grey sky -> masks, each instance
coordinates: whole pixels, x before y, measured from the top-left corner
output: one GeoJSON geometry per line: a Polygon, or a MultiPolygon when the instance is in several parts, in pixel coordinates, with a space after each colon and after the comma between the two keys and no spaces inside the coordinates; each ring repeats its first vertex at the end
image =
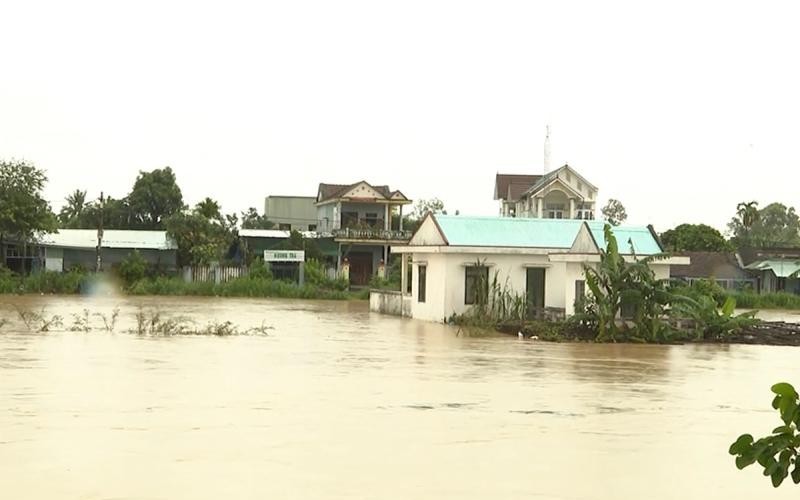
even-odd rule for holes
{"type": "Polygon", "coordinates": [[[228,211],[262,206],[265,194],[315,194],[317,182],[369,181],[389,184],[413,198],[442,197],[447,207],[468,214],[497,214],[492,194],[495,172],[540,173],[545,124],[551,124],[553,166],[568,162],[600,188],[601,203],[614,196],[627,206],[631,223],[653,223],[661,231],[681,222],[705,222],[723,229],[739,200],[799,204],[800,79],[796,63],[800,37],[797,2],[512,2],[422,1],[220,2],[200,7],[197,2],[4,2],[0,3],[2,71],[0,91],[0,158],[24,158],[47,170],[51,180],[47,194],[56,207],[68,192],[80,186],[95,198],[101,189],[114,196],[125,195],[139,170],[172,165],[189,203],[210,195],[228,211]]]}

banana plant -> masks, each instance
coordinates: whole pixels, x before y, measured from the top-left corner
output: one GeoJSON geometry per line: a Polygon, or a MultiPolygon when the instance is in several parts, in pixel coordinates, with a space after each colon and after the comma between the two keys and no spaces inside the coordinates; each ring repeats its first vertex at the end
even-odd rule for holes
{"type": "Polygon", "coordinates": [[[600,250],[600,263],[595,267],[585,266],[584,271],[587,286],[592,294],[587,302],[584,314],[591,316],[591,321],[597,328],[596,341],[616,341],[621,332],[619,319],[623,304],[633,309],[632,321],[634,326],[632,331],[627,331],[635,338],[646,341],[666,340],[669,326],[663,319],[665,312],[674,299],[665,282],[656,278],[650,266],[654,262],[666,258],[667,254],[658,254],[639,258],[632,249],[633,262],[626,262],[624,257],[619,251],[618,243],[610,225],[605,225],[604,230],[606,248],[600,250]]]}

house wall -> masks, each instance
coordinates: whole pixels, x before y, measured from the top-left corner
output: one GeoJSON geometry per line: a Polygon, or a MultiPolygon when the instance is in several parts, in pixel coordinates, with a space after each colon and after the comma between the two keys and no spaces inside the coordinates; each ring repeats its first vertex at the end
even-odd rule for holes
{"type": "Polygon", "coordinates": [[[323,205],[317,207],[316,216],[318,220],[318,230],[324,232],[329,232],[338,227],[335,220],[335,203],[331,203],[323,205]]]}
{"type": "MultiPolygon", "coordinates": [[[[82,249],[64,248],[64,249],[49,247],[46,251],[46,265],[52,254],[54,259],[49,265],[55,266],[55,260],[60,251],[62,258],[62,270],[68,270],[76,266],[80,266],[86,269],[94,269],[96,265],[96,253],[94,249],[82,249]]],[[[177,254],[176,250],[164,250],[142,249],[138,251],[148,263],[169,270],[174,270],[177,266],[176,262],[177,254]]],[[[129,256],[133,249],[112,249],[104,248],[101,255],[104,269],[115,267],[129,256]]]]}
{"type": "MultiPolygon", "coordinates": [[[[562,308],[568,316],[574,313],[576,280],[585,280],[584,263],[578,262],[551,262],[547,255],[456,254],[452,253],[414,253],[412,260],[412,295],[411,314],[414,318],[438,322],[445,321],[454,314],[464,314],[470,306],[465,304],[465,267],[475,264],[479,260],[489,266],[489,280],[493,280],[496,272],[499,283],[503,286],[507,283],[512,293],[519,294],[527,294],[527,267],[545,267],[545,306],[549,308],[562,308]],[[427,286],[425,303],[417,302],[419,280],[418,267],[422,262],[427,264],[427,286]]],[[[656,264],[651,267],[658,279],[668,279],[670,265],[656,264]]]]}
{"type": "MultiPolygon", "coordinates": [[[[574,278],[582,274],[582,268],[578,263],[550,262],[546,255],[519,255],[475,254],[468,255],[447,253],[448,254],[414,254],[412,277],[412,317],[432,321],[443,321],[455,314],[463,314],[470,306],[465,304],[465,269],[479,260],[489,267],[489,280],[493,280],[496,272],[500,286],[508,285],[513,294],[526,294],[527,267],[545,267],[545,306],[550,307],[567,309],[567,291],[571,289],[574,296],[574,278]],[[427,262],[427,299],[425,304],[418,303],[418,266],[419,262],[427,262]]],[[[572,313],[572,302],[574,297],[570,300],[568,313],[572,313]]]]}
{"type": "Polygon", "coordinates": [[[317,209],[314,197],[274,196],[270,196],[265,199],[265,215],[268,219],[276,224],[289,224],[293,230],[308,230],[310,225],[315,226],[318,224],[317,219],[317,209]]]}

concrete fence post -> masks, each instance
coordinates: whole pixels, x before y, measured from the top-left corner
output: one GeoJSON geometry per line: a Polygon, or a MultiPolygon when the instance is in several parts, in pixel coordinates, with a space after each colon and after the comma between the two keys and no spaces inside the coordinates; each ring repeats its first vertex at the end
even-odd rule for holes
{"type": "Polygon", "coordinates": [[[379,262],[378,267],[377,274],[378,278],[383,279],[385,279],[386,275],[386,267],[385,262],[382,258],[379,262]]]}
{"type": "Polygon", "coordinates": [[[344,258],[342,262],[341,269],[341,277],[346,281],[349,283],[350,279],[350,267],[349,260],[348,258],[344,258]]]}

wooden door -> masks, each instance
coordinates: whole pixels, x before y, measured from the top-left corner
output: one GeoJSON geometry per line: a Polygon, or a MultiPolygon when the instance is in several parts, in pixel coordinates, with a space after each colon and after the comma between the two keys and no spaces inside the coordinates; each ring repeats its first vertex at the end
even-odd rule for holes
{"type": "Polygon", "coordinates": [[[364,286],[368,285],[373,273],[373,257],[372,253],[362,252],[351,252],[348,256],[350,263],[350,284],[357,286],[364,286]]]}
{"type": "Polygon", "coordinates": [[[535,316],[537,310],[541,311],[545,306],[545,268],[527,268],[526,273],[526,297],[530,316],[535,316]]]}

